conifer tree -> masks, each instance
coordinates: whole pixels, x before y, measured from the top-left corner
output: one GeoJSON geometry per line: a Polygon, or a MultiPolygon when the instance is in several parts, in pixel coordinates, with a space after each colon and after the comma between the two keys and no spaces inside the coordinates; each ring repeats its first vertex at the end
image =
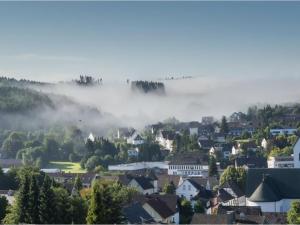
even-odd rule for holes
{"type": "Polygon", "coordinates": [[[120,200],[112,190],[113,190],[110,186],[109,184],[105,183],[95,182],[93,185],[92,190],[89,208],[88,210],[87,221],[88,224],[112,224],[121,223],[122,221],[121,204],[120,200]]]}
{"type": "Polygon", "coordinates": [[[38,224],[40,223],[39,218],[39,190],[37,174],[36,176],[35,174],[30,177],[29,193],[28,200],[29,198],[28,205],[28,218],[31,224],[38,224]]]}
{"type": "Polygon", "coordinates": [[[51,183],[52,183],[51,179],[47,176],[45,176],[40,192],[40,198],[39,196],[40,202],[39,207],[38,212],[39,210],[39,217],[40,223],[45,224],[51,224],[55,222],[55,209],[54,194],[53,192],[51,183]]]}

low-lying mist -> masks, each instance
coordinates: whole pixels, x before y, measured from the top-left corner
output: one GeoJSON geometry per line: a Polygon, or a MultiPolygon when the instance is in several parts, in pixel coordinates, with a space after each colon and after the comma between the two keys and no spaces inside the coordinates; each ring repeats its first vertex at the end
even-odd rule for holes
{"type": "MultiPolygon", "coordinates": [[[[183,80],[174,80],[164,81],[166,91],[166,95],[146,94],[132,92],[129,84],[120,82],[103,82],[103,86],[83,87],[72,84],[59,84],[49,87],[45,87],[42,91],[66,96],[82,104],[91,106],[96,108],[103,113],[101,119],[91,117],[87,114],[81,117],[83,122],[90,123],[101,126],[104,124],[107,126],[132,126],[137,128],[141,128],[146,125],[160,121],[173,116],[182,121],[201,120],[202,116],[212,115],[218,119],[223,115],[229,115],[236,111],[246,111],[250,105],[281,104],[299,102],[300,99],[299,78],[287,79],[282,78],[272,79],[257,79],[213,78],[203,77],[183,80]]],[[[72,111],[68,113],[63,113],[65,117],[71,116],[72,111]]]]}

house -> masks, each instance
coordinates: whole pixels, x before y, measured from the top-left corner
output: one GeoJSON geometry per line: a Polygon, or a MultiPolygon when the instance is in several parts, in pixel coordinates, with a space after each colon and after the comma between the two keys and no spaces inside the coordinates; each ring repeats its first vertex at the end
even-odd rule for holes
{"type": "Polygon", "coordinates": [[[214,146],[214,141],[208,138],[199,137],[198,140],[198,144],[201,149],[206,150],[210,150],[210,148],[214,146]]]}
{"type": "Polygon", "coordinates": [[[183,178],[183,179],[179,184],[176,190],[176,194],[177,196],[186,198],[187,200],[191,201],[193,197],[194,197],[201,191],[199,190],[205,189],[204,185],[203,187],[199,179],[187,178],[183,178]]]}
{"type": "Polygon", "coordinates": [[[292,201],[300,199],[300,168],[282,169],[277,168],[275,169],[249,169],[247,173],[246,190],[246,206],[260,206],[263,212],[270,212],[274,213],[281,212],[287,212],[290,208],[292,201]]]}
{"type": "Polygon", "coordinates": [[[234,182],[227,182],[221,186],[220,187],[218,191],[218,199],[221,204],[225,206],[245,206],[246,204],[246,200],[244,191],[242,191],[240,187],[234,182]]]}
{"type": "Polygon", "coordinates": [[[268,158],[267,165],[268,163],[268,168],[294,168],[294,157],[292,156],[271,156],[268,158]]]}
{"type": "Polygon", "coordinates": [[[134,158],[138,157],[139,153],[139,148],[134,148],[132,149],[128,149],[127,151],[128,157],[136,157],[134,158]]]}
{"type": "Polygon", "coordinates": [[[295,128],[285,128],[281,129],[270,129],[270,133],[272,136],[285,135],[292,135],[296,133],[297,131],[297,129],[295,128]]]}
{"type": "Polygon", "coordinates": [[[133,135],[134,132],[135,134],[135,129],[133,128],[119,128],[117,132],[117,137],[118,139],[122,139],[126,140],[127,139],[133,135]]]}
{"type": "Polygon", "coordinates": [[[179,224],[179,213],[177,205],[178,200],[176,195],[170,195],[166,194],[168,195],[152,195],[145,197],[147,198],[143,205],[143,207],[147,213],[151,216],[156,223],[162,223],[171,224],[169,223],[179,224]]]}
{"type": "Polygon", "coordinates": [[[188,152],[190,153],[179,154],[173,157],[173,159],[169,162],[168,169],[168,175],[192,176],[205,177],[209,176],[208,175],[208,157],[198,152],[188,152]]]}
{"type": "Polygon", "coordinates": [[[127,174],[123,175],[119,175],[118,180],[118,182],[126,186],[134,188],[140,193],[145,195],[148,194],[152,194],[157,192],[158,191],[157,180],[149,176],[138,176],[130,174],[127,174]]]}
{"type": "Polygon", "coordinates": [[[88,137],[87,136],[87,140],[88,140],[92,142],[96,141],[95,140],[95,138],[93,134],[94,133],[90,133],[88,137]]]}
{"type": "Polygon", "coordinates": [[[209,153],[211,155],[216,156],[218,153],[219,152],[221,153],[223,158],[225,159],[229,159],[230,154],[231,156],[232,145],[230,144],[225,143],[223,144],[216,144],[212,147],[210,148],[209,153]]]}
{"type": "Polygon", "coordinates": [[[265,158],[261,156],[239,156],[234,159],[236,169],[238,167],[243,167],[247,169],[250,168],[267,168],[267,162],[266,158],[265,158]]]}
{"type": "Polygon", "coordinates": [[[242,151],[242,150],[239,143],[236,144],[232,146],[231,154],[233,155],[237,155],[241,153],[242,151]]]}
{"type": "Polygon", "coordinates": [[[264,138],[263,138],[261,142],[261,147],[265,150],[267,150],[269,145],[268,141],[264,138]]]}
{"type": "Polygon", "coordinates": [[[198,127],[191,127],[190,126],[189,131],[190,136],[198,136],[198,127]]]}
{"type": "Polygon", "coordinates": [[[127,143],[129,144],[136,145],[140,145],[144,144],[145,140],[139,135],[141,134],[139,134],[135,131],[131,136],[127,138],[127,143]]]}
{"type": "Polygon", "coordinates": [[[160,130],[157,135],[156,138],[156,140],[161,146],[170,151],[173,151],[173,144],[176,134],[175,132],[171,131],[164,130],[160,130]]]}
{"type": "Polygon", "coordinates": [[[145,210],[140,202],[136,202],[123,208],[122,212],[125,218],[126,223],[129,224],[151,224],[155,223],[155,222],[150,214],[145,210]]]}

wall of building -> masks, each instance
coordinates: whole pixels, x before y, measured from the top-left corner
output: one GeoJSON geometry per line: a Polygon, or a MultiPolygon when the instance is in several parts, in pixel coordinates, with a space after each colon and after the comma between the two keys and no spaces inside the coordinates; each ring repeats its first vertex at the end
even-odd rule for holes
{"type": "Polygon", "coordinates": [[[207,177],[208,175],[208,166],[206,165],[169,165],[168,168],[168,175],[177,175],[188,176],[192,176],[207,177]]]}
{"type": "Polygon", "coordinates": [[[168,169],[168,162],[139,162],[137,163],[122,164],[116,165],[112,165],[108,166],[108,170],[119,171],[128,171],[144,169],[158,168],[163,169],[168,169]]]}
{"type": "Polygon", "coordinates": [[[294,168],[300,168],[300,139],[298,139],[297,143],[295,145],[293,150],[294,154],[294,168]]]}
{"type": "Polygon", "coordinates": [[[198,191],[188,180],[184,180],[182,184],[178,186],[178,188],[176,190],[176,195],[180,197],[184,196],[187,200],[192,200],[190,199],[197,195],[198,191]]]}
{"type": "Polygon", "coordinates": [[[291,203],[291,202],[295,200],[296,199],[283,199],[279,201],[275,202],[252,202],[247,199],[246,198],[246,202],[247,206],[260,206],[262,210],[262,212],[286,212],[290,209],[291,203]]]}

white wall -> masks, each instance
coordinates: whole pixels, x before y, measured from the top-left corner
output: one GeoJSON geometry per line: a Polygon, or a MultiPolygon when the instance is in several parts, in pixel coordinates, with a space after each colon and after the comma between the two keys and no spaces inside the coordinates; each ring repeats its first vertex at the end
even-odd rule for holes
{"type": "Polygon", "coordinates": [[[283,199],[279,201],[275,202],[252,202],[247,199],[246,198],[246,202],[247,206],[260,206],[262,210],[262,212],[287,212],[290,208],[292,200],[293,201],[297,199],[283,199]]]}
{"type": "Polygon", "coordinates": [[[298,140],[294,147],[293,151],[294,153],[293,152],[294,156],[294,168],[300,168],[300,139],[298,139],[298,140]]]}
{"type": "Polygon", "coordinates": [[[117,171],[129,171],[143,169],[159,168],[162,169],[168,169],[168,162],[139,162],[137,163],[122,164],[116,165],[112,165],[108,166],[108,170],[117,171]]]}
{"type": "Polygon", "coordinates": [[[169,165],[168,168],[168,175],[175,175],[190,176],[207,177],[208,175],[208,165],[169,165]]]}
{"type": "Polygon", "coordinates": [[[176,195],[180,197],[184,196],[186,199],[190,201],[191,199],[192,198],[198,194],[198,190],[187,180],[184,180],[182,184],[178,186],[178,188],[176,190],[176,195]]]}

